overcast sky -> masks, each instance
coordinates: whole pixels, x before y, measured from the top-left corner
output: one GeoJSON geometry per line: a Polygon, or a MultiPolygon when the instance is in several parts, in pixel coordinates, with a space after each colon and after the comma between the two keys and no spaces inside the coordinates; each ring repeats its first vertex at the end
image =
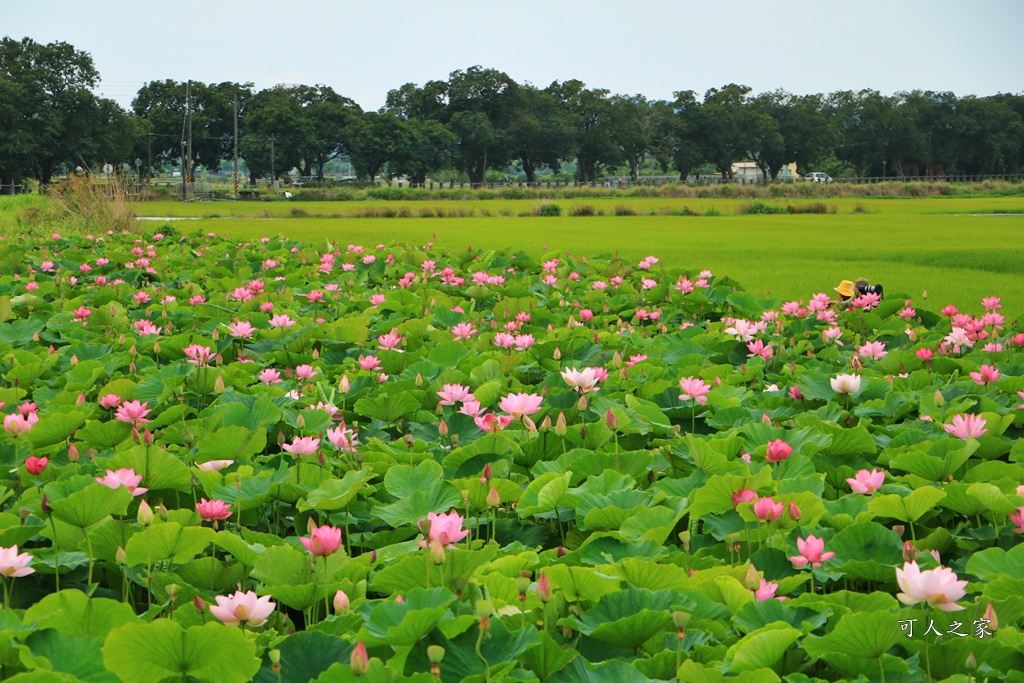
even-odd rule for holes
{"type": "Polygon", "coordinates": [[[913,89],[951,91],[959,95],[1024,92],[1024,0],[726,0],[588,0],[470,0],[357,0],[179,0],[170,3],[147,0],[0,0],[0,34],[42,42],[65,41],[91,54],[103,80],[99,92],[127,106],[142,83],[162,79],[252,82],[259,90],[277,84],[326,84],[370,110],[382,106],[388,91],[409,82],[421,84],[477,64],[507,72],[514,80],[544,86],[555,80],[580,79],[589,86],[666,100],[677,90],[703,91],[730,83],[749,85],[755,93],[782,88],[797,95],[869,88],[888,94],[913,89]]]}

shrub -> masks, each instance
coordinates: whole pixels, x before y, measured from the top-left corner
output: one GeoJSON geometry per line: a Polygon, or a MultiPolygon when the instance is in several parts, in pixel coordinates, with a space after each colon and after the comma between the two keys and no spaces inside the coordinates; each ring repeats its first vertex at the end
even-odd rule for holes
{"type": "Polygon", "coordinates": [[[786,210],[792,214],[821,214],[836,213],[836,206],[829,206],[822,202],[813,202],[805,205],[787,205],[786,210]]]}
{"type": "Polygon", "coordinates": [[[583,217],[596,215],[596,210],[594,206],[587,204],[586,205],[578,204],[569,209],[569,216],[583,216],[583,217]]]}
{"type": "Polygon", "coordinates": [[[760,199],[757,199],[738,208],[738,213],[742,214],[761,215],[778,214],[787,213],[788,208],[768,203],[760,199]]]}
{"type": "Polygon", "coordinates": [[[557,204],[549,202],[545,202],[537,207],[536,211],[537,215],[544,217],[556,217],[561,216],[562,212],[561,206],[557,204]]]}
{"type": "Polygon", "coordinates": [[[625,205],[619,204],[614,209],[614,214],[617,216],[633,216],[637,215],[636,210],[631,207],[625,205]]]}

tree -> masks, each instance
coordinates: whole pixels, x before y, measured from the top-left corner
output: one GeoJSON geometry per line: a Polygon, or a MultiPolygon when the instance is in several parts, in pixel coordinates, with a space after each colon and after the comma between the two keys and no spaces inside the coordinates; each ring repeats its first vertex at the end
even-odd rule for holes
{"type": "Polygon", "coordinates": [[[587,89],[584,83],[575,79],[561,83],[554,81],[546,90],[557,98],[573,122],[576,133],[575,144],[578,182],[590,182],[596,179],[604,167],[617,165],[622,162],[622,151],[615,138],[615,118],[611,102],[608,98],[609,91],[600,89],[587,89]]]}
{"type": "Polygon", "coordinates": [[[382,172],[392,158],[401,134],[402,121],[396,115],[386,112],[366,112],[352,127],[348,145],[351,162],[360,180],[372,183],[382,172]]]}
{"type": "Polygon", "coordinates": [[[654,155],[663,169],[674,168],[679,174],[680,180],[685,181],[692,171],[705,161],[705,151],[700,138],[700,120],[702,112],[702,104],[697,101],[695,93],[688,90],[674,92],[674,101],[657,103],[655,109],[656,114],[655,137],[652,147],[654,155]]]}
{"type": "Polygon", "coordinates": [[[732,179],[732,164],[743,159],[755,145],[756,124],[747,107],[747,95],[752,91],[748,86],[729,84],[720,89],[711,89],[706,92],[696,127],[707,157],[716,167],[724,179],[732,179]]]}
{"type": "Polygon", "coordinates": [[[97,84],[99,76],[90,55],[64,42],[55,42],[44,45],[27,38],[20,40],[5,37],[0,42],[0,119],[4,125],[4,139],[0,144],[0,183],[15,183],[31,175],[44,184],[59,170],[90,163],[124,145],[123,141],[114,141],[112,136],[118,131],[124,132],[129,127],[120,125],[126,119],[115,103],[97,97],[89,91],[97,84]],[[101,127],[115,120],[118,125],[106,130],[101,127]],[[98,142],[97,137],[106,139],[106,146],[98,142]]]}
{"type": "Polygon", "coordinates": [[[388,164],[389,171],[397,176],[406,176],[411,183],[422,185],[426,180],[427,175],[451,164],[453,160],[454,150],[457,141],[454,135],[438,121],[413,119],[399,119],[398,136],[388,164]]]}
{"type": "Polygon", "coordinates": [[[639,170],[647,156],[654,135],[655,121],[653,106],[644,96],[638,94],[633,96],[615,95],[610,101],[614,126],[614,137],[619,149],[621,158],[624,159],[629,168],[630,178],[635,182],[639,177],[639,170]]]}
{"type": "Polygon", "coordinates": [[[199,165],[213,169],[219,168],[221,162],[233,157],[234,113],[234,100],[238,96],[240,121],[245,123],[247,107],[253,98],[251,83],[243,84],[228,82],[213,84],[179,82],[170,79],[162,81],[152,81],[141,87],[132,103],[133,112],[147,122],[154,165],[178,163],[183,156],[186,144],[186,116],[190,98],[192,125],[192,155],[189,167],[199,165]]]}
{"type": "Polygon", "coordinates": [[[511,129],[520,86],[506,74],[496,70],[474,66],[464,71],[459,70],[450,74],[447,90],[448,129],[456,135],[458,152],[457,167],[468,174],[471,183],[483,184],[489,167],[500,168],[508,164],[513,157],[513,149],[511,129]]]}
{"type": "Polygon", "coordinates": [[[557,172],[562,160],[573,157],[575,143],[572,117],[559,103],[553,94],[528,84],[519,87],[507,137],[512,150],[512,157],[520,161],[528,183],[535,183],[537,170],[543,166],[557,172]]]}

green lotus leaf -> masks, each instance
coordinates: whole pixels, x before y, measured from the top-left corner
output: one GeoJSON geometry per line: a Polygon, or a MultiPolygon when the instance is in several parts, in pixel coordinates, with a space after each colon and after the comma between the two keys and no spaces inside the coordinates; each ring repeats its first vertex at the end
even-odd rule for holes
{"type": "Polygon", "coordinates": [[[125,547],[128,566],[146,566],[153,563],[166,561],[176,565],[187,562],[206,549],[216,534],[212,529],[205,527],[184,527],[174,522],[167,522],[152,525],[133,535],[128,541],[125,547]]]}
{"type": "Polygon", "coordinates": [[[802,631],[781,623],[774,623],[749,633],[729,648],[726,657],[729,671],[735,673],[773,667],[802,635],[802,631]]]}
{"type": "Polygon", "coordinates": [[[261,668],[253,679],[254,683],[310,683],[337,662],[348,662],[354,645],[344,640],[318,631],[300,631],[289,636],[276,647],[279,651],[280,673],[272,672],[270,659],[265,659],[261,668]]]}
{"type": "Polygon", "coordinates": [[[26,624],[33,623],[40,629],[53,629],[62,635],[77,638],[105,638],[110,631],[124,624],[135,621],[135,614],[130,605],[106,598],[90,598],[77,589],[65,589],[57,593],[50,593],[25,611],[24,620],[26,624]]]}
{"type": "Polygon", "coordinates": [[[367,620],[358,637],[366,642],[368,647],[376,645],[389,645],[394,647],[411,646],[427,635],[441,620],[450,614],[448,607],[455,599],[455,594],[443,588],[417,589],[404,594],[404,602],[387,601],[376,604],[369,612],[367,620]]]}
{"type": "Polygon", "coordinates": [[[945,492],[937,488],[925,486],[915,490],[905,497],[895,494],[891,494],[874,497],[869,505],[869,512],[878,517],[886,517],[906,522],[915,522],[930,511],[940,501],[946,496],[945,492]]]}
{"type": "Polygon", "coordinates": [[[124,515],[133,497],[126,487],[112,489],[97,482],[93,483],[60,499],[52,499],[49,504],[54,517],[71,525],[84,529],[95,526],[113,514],[124,515]]]}
{"type": "Polygon", "coordinates": [[[966,565],[967,572],[982,580],[986,580],[1003,575],[1015,579],[1024,579],[1024,545],[1018,544],[1008,551],[997,548],[989,548],[972,554],[966,565]]]}
{"type": "Polygon", "coordinates": [[[898,622],[890,612],[859,612],[844,615],[829,634],[822,637],[812,637],[805,640],[804,648],[810,655],[815,656],[831,652],[872,659],[877,659],[887,652],[899,641],[902,634],[898,622]]]}
{"type": "Polygon", "coordinates": [[[198,451],[195,456],[195,462],[200,463],[216,460],[225,460],[246,461],[266,447],[267,432],[263,428],[252,431],[245,427],[239,426],[225,426],[207,434],[197,444],[198,451]]]}
{"type": "Polygon", "coordinates": [[[623,591],[605,595],[597,605],[575,619],[578,629],[586,635],[622,648],[637,648],[659,633],[673,627],[671,609],[679,601],[674,591],[666,590],[654,592],[630,587],[623,591]]]}
{"type": "Polygon", "coordinates": [[[178,678],[188,676],[200,679],[216,680],[220,683],[244,683],[252,678],[260,668],[260,660],[255,656],[256,646],[240,629],[226,627],[216,622],[184,629],[173,621],[158,619],[150,623],[134,623],[125,625],[109,633],[103,648],[103,658],[107,668],[127,683],[150,683],[172,677],[178,678]]]}
{"type": "Polygon", "coordinates": [[[306,496],[305,501],[299,502],[299,509],[303,511],[313,509],[328,511],[334,511],[347,508],[360,492],[366,482],[372,477],[370,470],[355,470],[347,472],[341,479],[328,479],[306,496]]]}

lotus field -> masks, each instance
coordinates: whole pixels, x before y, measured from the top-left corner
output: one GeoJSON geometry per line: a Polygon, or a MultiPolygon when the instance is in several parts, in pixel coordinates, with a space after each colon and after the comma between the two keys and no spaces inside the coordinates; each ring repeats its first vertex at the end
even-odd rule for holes
{"type": "Polygon", "coordinates": [[[0,242],[0,364],[2,410],[0,504],[0,675],[12,681],[384,682],[755,683],[834,681],[1024,681],[1024,332],[1002,308],[998,292],[980,302],[929,310],[901,294],[863,295],[841,312],[821,292],[797,301],[759,300],[710,270],[666,268],[654,254],[639,262],[562,253],[545,256],[403,244],[306,244],[279,238],[237,242],[212,235],[183,237],[168,233],[0,242]]]}

